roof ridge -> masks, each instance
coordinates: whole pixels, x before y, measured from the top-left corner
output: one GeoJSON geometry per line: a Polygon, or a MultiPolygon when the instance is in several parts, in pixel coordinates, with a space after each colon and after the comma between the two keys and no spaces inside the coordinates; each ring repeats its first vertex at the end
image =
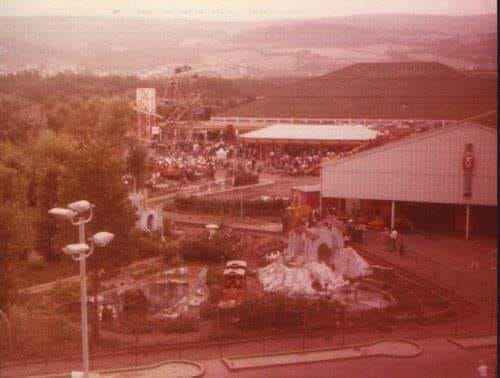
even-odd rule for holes
{"type": "Polygon", "coordinates": [[[416,141],[424,139],[455,129],[466,127],[478,127],[492,132],[496,132],[496,129],[485,125],[471,122],[462,122],[460,123],[442,127],[424,132],[414,137],[408,137],[390,142],[352,155],[331,161],[327,161],[321,164],[322,167],[325,166],[335,165],[360,158],[375,153],[386,150],[395,148],[401,145],[412,143],[416,141]]]}
{"type": "Polygon", "coordinates": [[[465,77],[466,75],[445,64],[434,61],[413,61],[411,62],[364,62],[356,63],[328,73],[319,77],[325,79],[338,77],[343,78],[349,77],[349,74],[355,73],[359,76],[361,72],[364,77],[378,78],[382,77],[395,78],[424,77],[433,77],[438,73],[450,78],[465,77]],[[397,72],[397,68],[405,68],[405,72],[397,72]]]}

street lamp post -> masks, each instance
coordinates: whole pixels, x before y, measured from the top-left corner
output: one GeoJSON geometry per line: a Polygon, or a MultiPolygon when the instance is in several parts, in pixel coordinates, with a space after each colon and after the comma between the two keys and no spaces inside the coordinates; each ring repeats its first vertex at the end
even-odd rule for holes
{"type": "Polygon", "coordinates": [[[89,354],[88,331],[88,322],[86,272],[86,260],[93,252],[95,246],[100,247],[105,247],[113,239],[114,235],[108,232],[99,232],[89,238],[90,246],[85,243],[85,224],[89,223],[93,217],[93,205],[87,201],[83,200],[71,203],[65,208],[54,208],[49,210],[49,214],[65,220],[69,220],[73,225],[78,226],[79,237],[78,244],[68,244],[63,248],[63,252],[68,255],[74,260],[79,261],[80,267],[80,288],[81,310],[81,326],[82,348],[82,357],[83,361],[84,377],[88,378],[89,374],[89,354]]]}

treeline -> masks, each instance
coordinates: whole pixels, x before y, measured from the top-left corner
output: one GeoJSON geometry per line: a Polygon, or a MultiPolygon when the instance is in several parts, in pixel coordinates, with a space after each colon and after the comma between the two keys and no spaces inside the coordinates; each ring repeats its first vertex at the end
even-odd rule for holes
{"type": "MultiPolygon", "coordinates": [[[[79,97],[85,99],[95,96],[122,96],[132,101],[135,97],[135,89],[139,87],[149,87],[156,88],[158,96],[163,96],[168,79],[141,79],[136,76],[113,76],[101,77],[90,75],[61,74],[50,77],[42,77],[36,72],[27,71],[22,73],[0,76],[0,93],[18,96],[37,103],[42,103],[55,96],[64,97],[79,97]]],[[[253,99],[257,96],[262,95],[296,79],[284,78],[251,79],[249,78],[233,79],[200,77],[193,81],[193,88],[201,90],[205,104],[212,105],[217,101],[239,98],[253,99]]]]}
{"type": "Polygon", "coordinates": [[[133,124],[133,112],[129,104],[119,97],[93,97],[87,101],[70,97],[52,102],[38,103],[13,96],[2,96],[0,100],[0,310],[6,310],[15,298],[15,288],[25,275],[30,275],[29,264],[31,255],[41,256],[49,271],[51,262],[60,259],[60,249],[64,244],[75,241],[74,227],[54,220],[47,214],[50,208],[65,205],[75,200],[86,199],[95,205],[95,216],[88,232],[103,230],[115,233],[116,237],[107,249],[95,255],[89,262],[91,273],[119,263],[125,263],[132,258],[138,241],[134,234],[135,212],[128,200],[128,189],[122,182],[123,175],[132,171],[139,180],[146,168],[145,154],[130,153],[140,148],[130,135],[133,124]]]}

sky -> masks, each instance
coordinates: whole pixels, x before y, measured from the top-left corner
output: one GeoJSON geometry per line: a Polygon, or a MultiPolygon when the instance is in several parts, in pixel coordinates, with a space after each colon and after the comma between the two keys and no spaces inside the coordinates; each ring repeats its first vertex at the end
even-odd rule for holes
{"type": "Polygon", "coordinates": [[[232,21],[253,21],[275,19],[296,19],[341,16],[359,14],[388,13],[406,13],[456,15],[466,15],[496,13],[496,0],[0,0],[0,16],[109,16],[118,17],[123,16],[162,17],[178,19],[190,19],[232,21]]]}

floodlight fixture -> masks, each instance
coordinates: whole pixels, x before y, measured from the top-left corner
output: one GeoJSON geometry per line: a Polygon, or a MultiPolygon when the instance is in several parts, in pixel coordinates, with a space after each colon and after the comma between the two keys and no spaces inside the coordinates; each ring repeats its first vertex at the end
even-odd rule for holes
{"type": "Polygon", "coordinates": [[[89,201],[83,200],[79,200],[81,201],[76,201],[69,204],[68,205],[67,207],[72,210],[80,214],[89,211],[92,207],[92,206],[89,201]]]}
{"type": "Polygon", "coordinates": [[[74,244],[69,244],[64,247],[63,248],[63,252],[66,254],[73,256],[79,256],[79,255],[88,253],[90,251],[90,247],[87,244],[83,243],[78,243],[74,244]]]}
{"type": "Polygon", "coordinates": [[[72,220],[77,214],[76,212],[70,209],[62,208],[53,208],[48,211],[50,215],[63,219],[72,220]]]}
{"type": "Polygon", "coordinates": [[[107,246],[113,239],[115,235],[112,233],[104,231],[96,233],[90,239],[94,245],[101,248],[107,246]]]}

